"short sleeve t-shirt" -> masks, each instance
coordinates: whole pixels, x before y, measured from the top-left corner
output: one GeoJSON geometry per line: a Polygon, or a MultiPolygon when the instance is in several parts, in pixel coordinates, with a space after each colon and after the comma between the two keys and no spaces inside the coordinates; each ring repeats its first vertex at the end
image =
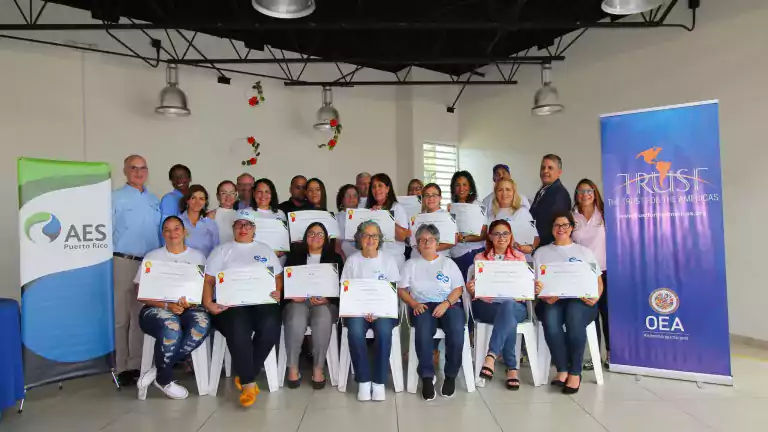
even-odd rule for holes
{"type": "Polygon", "coordinates": [[[321,254],[309,254],[307,257],[307,265],[314,264],[320,264],[321,262],[321,254]]]}
{"type": "MultiPolygon", "coordinates": [[[[419,255],[420,257],[420,252],[418,251],[417,242],[418,240],[414,241],[412,239],[412,255],[410,256],[419,255]]],[[[437,252],[438,255],[446,257],[449,257],[453,247],[437,252]]],[[[444,238],[441,233],[441,244],[446,243],[444,238]]],[[[435,212],[446,212],[442,209],[439,209],[435,212]]],[[[412,229],[415,227],[410,227],[413,231],[413,236],[415,236],[415,230],[412,229]]]]}
{"type": "MultiPolygon", "coordinates": [[[[468,253],[472,253],[473,255],[478,252],[478,250],[484,249],[485,245],[485,241],[481,241],[477,242],[471,242],[457,243],[454,247],[450,249],[450,256],[454,258],[458,258],[468,253]]],[[[450,212],[450,205],[449,203],[448,211],[450,212]]],[[[481,203],[474,202],[478,205],[481,205],[481,203]]]]}
{"type": "Polygon", "coordinates": [[[340,244],[345,257],[347,258],[357,252],[354,240],[344,240],[346,225],[346,212],[343,211],[336,214],[336,216],[339,226],[340,236],[337,240],[340,244]]]}
{"type": "Polygon", "coordinates": [[[281,210],[271,211],[273,210],[255,209],[254,213],[256,217],[265,218],[278,219],[287,222],[287,218],[284,212],[281,210]]]}
{"type": "MultiPolygon", "coordinates": [[[[409,226],[409,218],[403,206],[398,203],[393,203],[393,204],[390,210],[394,213],[395,223],[402,228],[407,229],[409,226]]],[[[405,251],[405,243],[401,241],[389,241],[384,243],[382,249],[387,252],[396,255],[403,255],[405,251]]]]}
{"type": "Polygon", "coordinates": [[[439,255],[435,260],[429,261],[419,256],[411,259],[405,265],[402,279],[398,285],[402,288],[407,288],[413,298],[419,303],[442,302],[446,300],[451,291],[464,285],[464,280],[458,267],[453,260],[439,255]]]}
{"type": "Polygon", "coordinates": [[[199,251],[188,246],[184,252],[177,254],[172,253],[165,248],[167,247],[162,247],[151,251],[145,255],[142,265],[140,266],[134,279],[134,284],[139,284],[141,275],[144,268],[144,262],[149,261],[157,261],[168,262],[185,263],[197,265],[206,265],[206,257],[199,251]]]}
{"type": "Polygon", "coordinates": [[[250,243],[238,243],[233,241],[221,245],[214,249],[208,259],[206,270],[207,275],[214,276],[219,272],[231,268],[244,267],[254,263],[259,263],[268,267],[273,267],[273,271],[275,275],[281,274],[283,270],[280,260],[278,258],[268,245],[257,241],[250,243]]]}
{"type": "Polygon", "coordinates": [[[341,279],[370,279],[385,280],[389,282],[396,282],[400,281],[401,277],[396,260],[380,250],[376,258],[365,258],[360,251],[348,257],[343,269],[341,279]]]}
{"type": "Polygon", "coordinates": [[[548,245],[538,248],[534,254],[534,270],[538,269],[540,265],[564,262],[584,262],[593,265],[598,276],[602,274],[602,269],[593,252],[585,246],[574,243],[563,246],[558,246],[553,243],[548,245]]]}
{"type": "Polygon", "coordinates": [[[603,271],[606,271],[606,236],[604,220],[600,211],[596,209],[591,218],[587,221],[586,217],[577,211],[573,212],[575,226],[572,235],[573,241],[589,248],[595,255],[603,271]]]}

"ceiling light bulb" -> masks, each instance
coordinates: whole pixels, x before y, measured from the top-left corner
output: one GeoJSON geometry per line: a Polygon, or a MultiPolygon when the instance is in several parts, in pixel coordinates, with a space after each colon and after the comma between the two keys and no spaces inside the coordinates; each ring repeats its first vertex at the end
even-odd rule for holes
{"type": "Polygon", "coordinates": [[[663,1],[661,0],[604,0],[601,7],[604,12],[614,15],[629,15],[641,13],[654,9],[662,5],[663,1]]]}
{"type": "Polygon", "coordinates": [[[322,107],[317,112],[316,117],[317,121],[314,125],[315,130],[327,131],[332,129],[331,124],[331,120],[335,120],[340,123],[340,117],[338,112],[332,105],[333,100],[332,89],[328,86],[324,86],[322,90],[322,107]]]}
{"type": "Polygon", "coordinates": [[[291,19],[304,17],[315,11],[315,0],[252,0],[252,6],[261,13],[274,18],[291,19]]]}
{"type": "Polygon", "coordinates": [[[187,104],[187,98],[184,92],[178,86],[178,70],[176,64],[168,63],[166,71],[166,76],[167,86],[161,91],[159,96],[160,102],[159,106],[155,110],[157,113],[171,116],[187,116],[191,114],[187,104]]]}
{"type": "Polygon", "coordinates": [[[550,75],[551,69],[551,64],[547,63],[542,64],[542,87],[535,93],[534,102],[532,109],[532,113],[540,116],[549,115],[560,112],[564,110],[564,106],[559,103],[559,94],[557,88],[551,84],[551,79],[550,75]]]}

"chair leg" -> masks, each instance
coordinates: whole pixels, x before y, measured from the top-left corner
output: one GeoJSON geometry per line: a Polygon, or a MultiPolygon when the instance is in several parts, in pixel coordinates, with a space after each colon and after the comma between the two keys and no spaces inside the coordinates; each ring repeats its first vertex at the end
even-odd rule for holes
{"type": "Polygon", "coordinates": [[[200,396],[207,395],[210,387],[209,372],[209,365],[208,348],[209,340],[206,338],[200,346],[191,353],[193,364],[195,377],[197,384],[198,392],[200,396]]]}
{"type": "Polygon", "coordinates": [[[213,336],[214,336],[212,344],[213,346],[212,350],[211,363],[209,375],[209,388],[208,395],[215,396],[217,395],[222,368],[224,361],[226,346],[226,341],[221,333],[216,331],[213,336]]]}
{"type": "MultiPolygon", "coordinates": [[[[535,333],[535,329],[532,322],[518,324],[518,342],[521,335],[525,340],[532,377],[534,386],[540,386],[543,384],[542,377],[541,363],[539,362],[538,345],[535,333]]],[[[519,360],[521,353],[521,349],[518,348],[517,355],[519,360]]],[[[522,346],[518,343],[518,347],[522,346]]]]}
{"type": "MultiPolygon", "coordinates": [[[[518,333],[516,336],[516,345],[515,349],[516,355],[516,369],[520,370],[522,351],[522,345],[523,339],[522,335],[518,333]]],[[[527,339],[526,342],[527,344],[527,339]]]]}
{"type": "Polygon", "coordinates": [[[225,341],[224,346],[224,362],[225,376],[229,379],[232,375],[232,362],[231,355],[225,341]]]}
{"type": "Polygon", "coordinates": [[[399,393],[403,391],[403,378],[402,355],[402,350],[400,336],[400,328],[398,326],[393,328],[392,333],[392,347],[390,353],[390,365],[395,392],[399,393]]]}
{"type": "Polygon", "coordinates": [[[337,326],[334,324],[331,331],[331,342],[327,353],[326,360],[330,377],[331,385],[333,386],[337,386],[339,369],[339,348],[337,343],[338,339],[337,334],[337,326]]]}
{"type": "Polygon", "coordinates": [[[473,392],[476,390],[475,383],[475,374],[472,362],[472,357],[469,336],[469,328],[465,325],[464,332],[464,343],[462,355],[462,367],[468,392],[473,392]]]}
{"type": "Polygon", "coordinates": [[[596,379],[597,385],[603,385],[604,381],[603,376],[602,363],[599,343],[597,336],[597,329],[593,320],[587,327],[587,336],[590,353],[594,367],[594,372],[596,379]]]}
{"type": "Polygon", "coordinates": [[[415,342],[415,333],[411,327],[410,331],[410,335],[408,364],[407,385],[407,392],[412,393],[416,393],[418,386],[418,373],[417,375],[418,358],[416,353],[415,342]]]}
{"type": "Polygon", "coordinates": [[[544,383],[548,382],[551,368],[551,354],[547,345],[542,324],[539,321],[538,326],[537,343],[539,363],[541,367],[541,382],[544,383]]]}
{"type": "Polygon", "coordinates": [[[342,332],[340,344],[340,349],[338,373],[338,377],[337,381],[338,385],[338,391],[342,392],[346,392],[348,377],[350,368],[351,360],[348,342],[348,330],[346,327],[342,327],[342,332]]]}
{"type": "Polygon", "coordinates": [[[273,347],[265,361],[264,366],[265,371],[267,378],[269,391],[272,392],[279,390],[279,381],[277,367],[276,351],[274,347],[273,347]]]}
{"type": "Polygon", "coordinates": [[[281,333],[280,338],[277,365],[277,372],[279,384],[279,387],[283,387],[284,385],[286,371],[287,359],[287,355],[285,345],[285,330],[284,326],[281,326],[281,333]]]}
{"type": "MultiPolygon", "coordinates": [[[[152,336],[145,334],[144,337],[142,353],[141,364],[141,369],[140,371],[141,375],[150,370],[153,365],[154,361],[154,348],[155,340],[152,336]]],[[[138,388],[138,400],[145,400],[147,395],[147,389],[138,388]]]]}
{"type": "Polygon", "coordinates": [[[489,339],[492,329],[492,325],[476,322],[474,336],[475,358],[476,386],[481,388],[485,386],[486,380],[479,375],[486,355],[488,351],[489,339]]]}

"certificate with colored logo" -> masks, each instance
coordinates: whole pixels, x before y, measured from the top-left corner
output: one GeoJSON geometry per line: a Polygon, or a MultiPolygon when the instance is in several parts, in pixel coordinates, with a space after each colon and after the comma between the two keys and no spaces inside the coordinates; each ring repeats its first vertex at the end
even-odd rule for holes
{"type": "Polygon", "coordinates": [[[475,261],[475,296],[479,298],[502,299],[531,300],[535,299],[534,282],[534,273],[527,263],[522,261],[475,261]]]}
{"type": "Polygon", "coordinates": [[[383,241],[394,241],[395,237],[395,225],[394,212],[387,210],[355,209],[348,209],[346,212],[345,232],[344,239],[354,241],[354,236],[358,227],[362,222],[369,221],[374,221],[379,225],[384,237],[383,241]]]}
{"type": "Polygon", "coordinates": [[[339,297],[339,276],[336,264],[325,263],[323,264],[315,264],[285,267],[284,272],[284,297],[290,299],[305,299],[311,297],[339,297]]]}
{"type": "Polygon", "coordinates": [[[440,239],[439,243],[448,244],[455,244],[456,234],[456,223],[450,213],[441,211],[437,212],[429,213],[421,213],[415,216],[411,217],[410,221],[411,225],[410,230],[412,231],[411,240],[411,245],[417,245],[417,240],[414,235],[420,226],[430,224],[434,225],[438,230],[440,234],[440,239]]]}
{"type": "Polygon", "coordinates": [[[319,210],[305,210],[292,212],[287,215],[288,219],[290,234],[290,238],[291,242],[299,242],[303,241],[303,237],[308,226],[314,222],[318,222],[322,223],[327,231],[330,238],[335,239],[340,235],[338,222],[335,215],[331,212],[319,210]]]}
{"type": "Polygon", "coordinates": [[[349,279],[341,282],[340,303],[339,316],[344,317],[364,317],[370,314],[377,318],[398,318],[398,299],[395,284],[385,280],[367,279],[349,279]]]}
{"type": "Polygon", "coordinates": [[[562,298],[598,298],[598,285],[596,272],[590,264],[583,262],[558,262],[547,264],[539,264],[535,270],[537,280],[541,282],[543,287],[539,297],[548,296],[556,296],[562,298]]]}
{"type": "Polygon", "coordinates": [[[278,303],[270,295],[276,288],[274,272],[272,267],[267,267],[260,264],[255,264],[245,267],[229,268],[216,274],[216,303],[227,306],[240,306],[278,303]]]}
{"type": "Polygon", "coordinates": [[[204,278],[203,266],[186,263],[144,260],[141,265],[141,272],[138,295],[138,300],[151,300],[173,302],[177,301],[184,296],[190,304],[201,304],[204,278]]]}
{"type": "Polygon", "coordinates": [[[397,201],[403,208],[408,216],[409,219],[414,216],[420,213],[422,209],[422,196],[398,196],[397,201]]]}
{"type": "Polygon", "coordinates": [[[289,230],[286,222],[278,219],[266,218],[257,218],[255,222],[255,229],[254,240],[267,244],[275,252],[281,251],[286,252],[290,250],[290,241],[289,230]]]}
{"type": "Polygon", "coordinates": [[[450,203],[450,212],[456,221],[457,231],[464,235],[480,235],[482,232],[482,227],[487,224],[485,210],[481,205],[473,203],[450,203]]]}

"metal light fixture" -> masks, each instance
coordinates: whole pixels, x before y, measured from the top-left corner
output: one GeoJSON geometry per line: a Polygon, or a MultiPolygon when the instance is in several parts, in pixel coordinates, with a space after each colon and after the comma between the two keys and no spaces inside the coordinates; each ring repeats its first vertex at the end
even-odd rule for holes
{"type": "Polygon", "coordinates": [[[322,131],[330,131],[332,128],[330,124],[332,119],[340,122],[339,112],[332,106],[333,98],[331,86],[323,86],[322,91],[322,107],[318,110],[316,115],[317,121],[314,125],[314,129],[322,131]]]}
{"type": "Polygon", "coordinates": [[[184,92],[178,86],[178,70],[176,64],[168,63],[166,71],[166,76],[167,86],[159,93],[160,104],[155,110],[157,113],[171,116],[188,116],[191,112],[187,105],[187,98],[184,92]]]}
{"type": "Polygon", "coordinates": [[[255,9],[261,13],[271,17],[287,19],[300,18],[311,14],[315,9],[315,0],[252,0],[252,4],[255,9]]]}
{"type": "Polygon", "coordinates": [[[535,93],[534,100],[534,105],[532,108],[532,113],[541,116],[557,113],[564,110],[564,106],[559,103],[559,94],[556,88],[551,83],[551,69],[552,67],[550,63],[544,63],[542,66],[542,87],[535,93]]]}
{"type": "Polygon", "coordinates": [[[614,15],[630,15],[645,12],[659,7],[664,2],[661,0],[604,0],[601,7],[607,13],[614,15]]]}

